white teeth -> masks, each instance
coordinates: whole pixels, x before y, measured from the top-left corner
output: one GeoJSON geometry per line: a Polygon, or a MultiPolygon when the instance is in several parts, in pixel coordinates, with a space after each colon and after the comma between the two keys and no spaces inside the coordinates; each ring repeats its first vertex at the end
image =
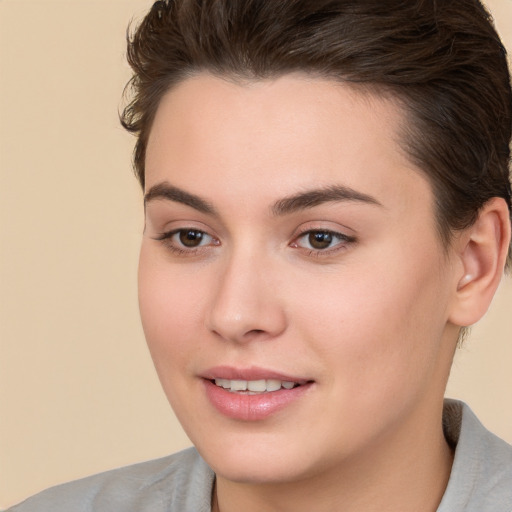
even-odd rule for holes
{"type": "Polygon", "coordinates": [[[269,379],[266,381],[266,387],[267,391],[276,391],[280,389],[281,387],[281,380],[269,379]]]}
{"type": "Polygon", "coordinates": [[[229,380],[225,379],[215,379],[215,384],[226,389],[230,389],[231,387],[231,383],[229,380]]]}
{"type": "Polygon", "coordinates": [[[263,378],[262,380],[252,381],[248,381],[247,389],[250,391],[257,392],[262,392],[266,391],[266,382],[263,378]]]}
{"type": "Polygon", "coordinates": [[[247,390],[247,381],[241,380],[232,380],[230,390],[233,391],[243,391],[247,390]]]}
{"type": "Polygon", "coordinates": [[[247,391],[251,393],[259,393],[276,391],[282,388],[289,390],[295,387],[296,383],[289,381],[283,381],[276,379],[263,379],[250,381],[240,380],[215,379],[215,383],[216,385],[232,392],[247,391]]]}

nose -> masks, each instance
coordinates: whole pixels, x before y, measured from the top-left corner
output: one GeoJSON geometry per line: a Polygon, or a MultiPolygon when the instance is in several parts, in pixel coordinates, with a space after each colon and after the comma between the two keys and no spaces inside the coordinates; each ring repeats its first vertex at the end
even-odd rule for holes
{"type": "Polygon", "coordinates": [[[286,315],[280,300],[278,291],[279,281],[276,268],[256,254],[249,254],[233,254],[222,263],[222,268],[216,277],[215,287],[206,320],[206,327],[222,339],[237,343],[244,343],[258,339],[263,340],[278,337],[286,328],[286,315]]]}

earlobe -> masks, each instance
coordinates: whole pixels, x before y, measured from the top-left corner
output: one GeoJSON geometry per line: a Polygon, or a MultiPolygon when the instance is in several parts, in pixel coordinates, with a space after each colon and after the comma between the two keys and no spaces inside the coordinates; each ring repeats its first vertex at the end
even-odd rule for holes
{"type": "Polygon", "coordinates": [[[501,198],[493,198],[487,202],[481,210],[475,223],[466,230],[459,239],[460,244],[458,257],[463,270],[458,279],[450,316],[450,321],[459,326],[468,326],[474,324],[486,313],[501,279],[507,256],[510,242],[510,214],[505,200],[501,198]]]}

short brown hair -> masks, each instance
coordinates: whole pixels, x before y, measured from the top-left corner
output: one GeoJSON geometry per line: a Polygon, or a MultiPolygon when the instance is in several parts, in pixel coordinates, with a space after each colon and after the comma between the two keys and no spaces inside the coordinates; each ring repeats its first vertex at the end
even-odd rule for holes
{"type": "Polygon", "coordinates": [[[479,210],[491,197],[503,197],[511,210],[510,145],[512,122],[512,96],[506,52],[493,26],[491,16],[477,0],[289,0],[170,0],[156,2],[128,40],[128,60],[134,72],[127,89],[133,96],[121,115],[122,126],[138,136],[134,154],[134,168],[140,182],[144,187],[146,147],[153,120],[161,98],[173,85],[201,71],[232,78],[259,80],[301,71],[367,88],[373,92],[390,94],[404,110],[407,121],[402,131],[402,144],[412,161],[425,173],[431,184],[436,201],[437,219],[441,236],[447,244],[452,232],[470,226],[476,219],[479,210]]]}

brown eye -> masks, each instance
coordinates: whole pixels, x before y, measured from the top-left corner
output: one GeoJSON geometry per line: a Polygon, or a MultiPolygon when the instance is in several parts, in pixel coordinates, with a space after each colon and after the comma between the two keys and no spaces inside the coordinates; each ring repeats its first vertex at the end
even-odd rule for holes
{"type": "Polygon", "coordinates": [[[310,246],[314,249],[320,250],[325,249],[331,246],[334,237],[332,233],[323,231],[311,231],[308,235],[308,241],[310,246]]]}
{"type": "Polygon", "coordinates": [[[186,247],[193,248],[200,246],[205,234],[201,231],[192,229],[182,230],[178,232],[179,241],[180,241],[182,245],[186,247]]]}
{"type": "Polygon", "coordinates": [[[309,230],[302,233],[290,246],[308,250],[311,255],[328,255],[345,248],[356,241],[355,237],[334,231],[318,229],[319,230],[309,230]]]}

